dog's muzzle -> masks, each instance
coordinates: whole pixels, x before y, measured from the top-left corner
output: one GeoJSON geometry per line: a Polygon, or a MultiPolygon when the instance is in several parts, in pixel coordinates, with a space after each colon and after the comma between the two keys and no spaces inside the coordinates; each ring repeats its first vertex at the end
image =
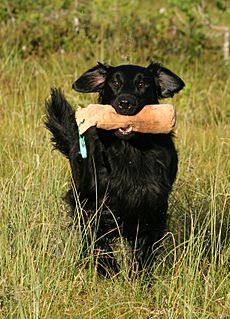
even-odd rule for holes
{"type": "Polygon", "coordinates": [[[127,94],[123,94],[125,95],[119,95],[115,100],[113,104],[114,108],[115,108],[117,113],[123,115],[133,115],[137,112],[138,108],[138,105],[137,100],[134,96],[127,94]]]}
{"type": "MultiPolygon", "coordinates": [[[[136,114],[137,112],[138,114],[138,108],[139,110],[138,103],[136,97],[130,94],[123,94],[118,96],[115,100],[113,104],[113,106],[118,114],[123,115],[127,115],[131,116],[136,114]]],[[[115,134],[118,138],[127,140],[128,139],[129,139],[135,135],[135,132],[132,131],[132,126],[128,126],[127,128],[119,128],[119,129],[115,131],[115,134]]]]}

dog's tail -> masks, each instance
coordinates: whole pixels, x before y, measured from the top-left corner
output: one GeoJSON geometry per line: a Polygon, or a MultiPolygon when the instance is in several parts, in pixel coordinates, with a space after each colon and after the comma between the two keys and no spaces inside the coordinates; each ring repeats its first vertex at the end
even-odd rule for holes
{"type": "Polygon", "coordinates": [[[53,135],[51,140],[55,148],[59,150],[62,153],[68,158],[70,153],[71,149],[75,143],[78,143],[78,130],[77,125],[75,119],[75,113],[70,104],[68,103],[60,89],[54,88],[51,91],[51,97],[46,103],[46,117],[45,124],[48,129],[53,135]]]}

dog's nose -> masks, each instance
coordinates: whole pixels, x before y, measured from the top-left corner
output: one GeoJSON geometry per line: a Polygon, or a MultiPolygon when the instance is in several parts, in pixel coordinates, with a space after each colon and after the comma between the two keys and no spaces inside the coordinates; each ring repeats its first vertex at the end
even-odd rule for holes
{"type": "Polygon", "coordinates": [[[121,100],[119,103],[119,108],[130,109],[131,107],[131,105],[129,101],[127,100],[121,100]]]}

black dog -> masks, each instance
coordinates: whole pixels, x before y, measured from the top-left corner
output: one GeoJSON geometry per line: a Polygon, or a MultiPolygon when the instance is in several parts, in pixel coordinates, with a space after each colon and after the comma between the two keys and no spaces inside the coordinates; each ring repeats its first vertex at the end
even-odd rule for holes
{"type": "MultiPolygon", "coordinates": [[[[96,249],[101,251],[104,258],[103,262],[116,268],[116,262],[112,254],[110,245],[113,239],[121,233],[130,243],[140,270],[150,256],[153,244],[161,238],[165,229],[167,216],[168,197],[177,173],[177,155],[172,138],[173,134],[149,134],[135,133],[120,129],[112,131],[107,131],[91,127],[84,134],[87,151],[87,158],[82,158],[79,147],[79,136],[74,111],[57,88],[51,91],[51,100],[47,102],[47,116],[46,125],[53,135],[52,140],[56,148],[69,159],[73,178],[73,187],[68,192],[66,198],[74,214],[77,202],[76,191],[84,211],[82,225],[93,224],[92,220],[97,206],[101,208],[100,219],[97,225],[97,232],[96,249]]],[[[151,63],[147,68],[134,65],[123,65],[114,67],[98,63],[98,65],[87,71],[72,85],[77,92],[99,92],[99,103],[112,105],[118,114],[133,115],[137,113],[146,105],[159,103],[157,99],[171,97],[184,87],[184,82],[176,75],[169,70],[156,63],[151,63]]]]}

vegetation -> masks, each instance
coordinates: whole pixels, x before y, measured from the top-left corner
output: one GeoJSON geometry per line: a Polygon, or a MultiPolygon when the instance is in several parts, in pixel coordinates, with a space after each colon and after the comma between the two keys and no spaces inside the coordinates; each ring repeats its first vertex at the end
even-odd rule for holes
{"type": "Polygon", "coordinates": [[[0,152],[1,156],[0,173],[0,318],[173,318],[226,319],[230,317],[229,270],[229,133],[230,76],[229,61],[223,60],[222,47],[223,37],[215,37],[198,12],[199,5],[212,23],[230,28],[230,10],[227,6],[227,1],[195,1],[193,7],[189,1],[176,0],[162,1],[156,4],[149,0],[114,1],[99,0],[61,1],[3,0],[0,5],[0,42],[0,82],[0,152]],[[85,260],[81,258],[81,241],[67,214],[61,197],[68,187],[70,172],[67,161],[59,154],[52,151],[48,133],[44,128],[44,102],[52,86],[61,87],[73,105],[85,105],[96,100],[96,96],[76,94],[70,88],[75,78],[85,70],[95,65],[98,60],[116,65],[129,62],[145,65],[151,60],[158,60],[180,75],[186,83],[186,88],[170,102],[176,105],[178,116],[176,131],[176,140],[180,161],[178,177],[170,201],[170,217],[169,230],[163,239],[152,272],[129,276],[129,269],[133,265],[122,248],[118,254],[122,265],[121,274],[108,278],[97,277],[92,256],[85,260]]]}

